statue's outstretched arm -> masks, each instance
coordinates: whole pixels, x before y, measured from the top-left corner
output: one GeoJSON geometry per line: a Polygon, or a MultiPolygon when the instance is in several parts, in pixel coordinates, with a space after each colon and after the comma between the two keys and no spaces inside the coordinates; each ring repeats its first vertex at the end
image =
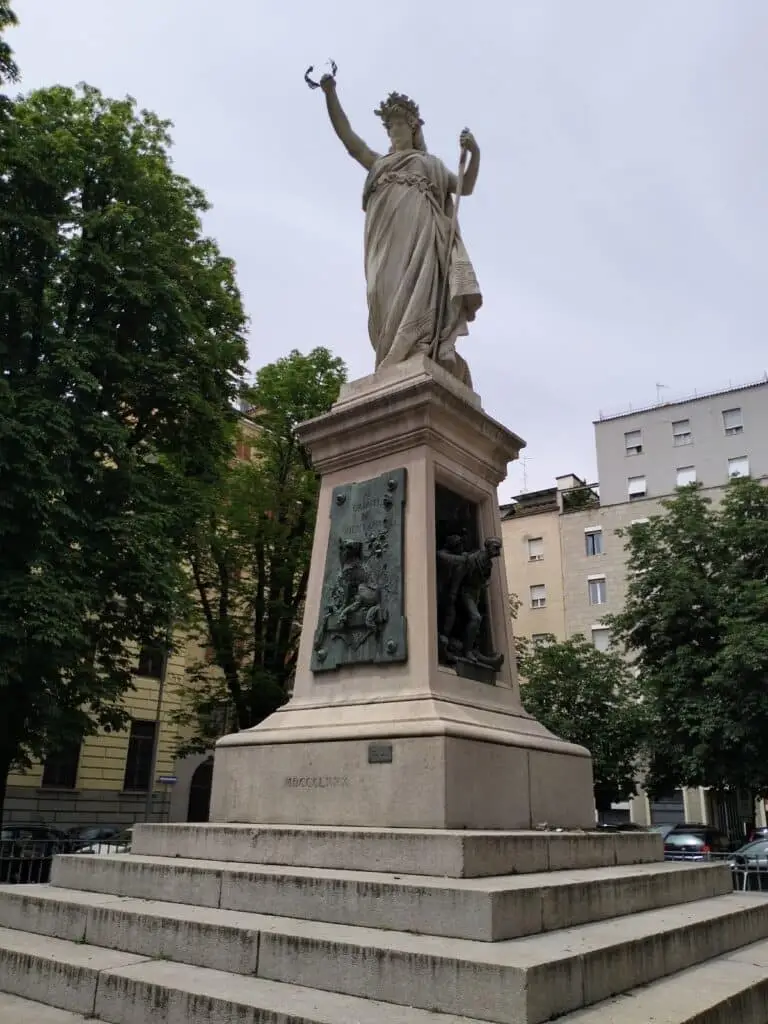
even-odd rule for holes
{"type": "Polygon", "coordinates": [[[337,135],[351,156],[368,171],[380,156],[370,149],[367,145],[352,129],[338,98],[335,80],[332,75],[326,75],[321,79],[320,84],[326,98],[327,109],[331,123],[337,135]]]}

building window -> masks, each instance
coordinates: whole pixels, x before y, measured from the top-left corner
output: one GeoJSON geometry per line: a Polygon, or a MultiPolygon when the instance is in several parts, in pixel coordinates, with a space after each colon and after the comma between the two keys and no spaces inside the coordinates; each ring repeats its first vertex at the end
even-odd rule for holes
{"type": "Polygon", "coordinates": [[[687,486],[696,482],[696,471],[694,466],[679,467],[676,472],[676,487],[682,487],[687,486]]]}
{"type": "Polygon", "coordinates": [[[163,670],[163,663],[165,655],[163,648],[155,646],[146,646],[141,649],[138,662],[137,671],[138,675],[156,679],[161,679],[163,670]]]}
{"type": "Polygon", "coordinates": [[[592,641],[595,648],[601,651],[609,651],[611,639],[610,629],[606,627],[598,626],[592,626],[592,641]]]}
{"type": "Polygon", "coordinates": [[[605,577],[596,577],[588,580],[588,592],[590,605],[604,605],[607,601],[606,581],[605,577]]]}
{"type": "Polygon", "coordinates": [[[48,756],[44,764],[41,786],[43,788],[75,789],[77,780],[81,743],[69,743],[60,750],[52,753],[48,756]]]}
{"type": "Polygon", "coordinates": [[[587,556],[595,556],[603,553],[603,543],[602,528],[592,528],[585,531],[585,547],[587,556]]]}
{"type": "Polygon", "coordinates": [[[150,786],[152,767],[153,750],[156,727],[156,722],[152,721],[132,719],[123,787],[125,791],[140,791],[147,792],[150,786]]]}
{"type": "Polygon", "coordinates": [[[633,430],[624,433],[625,446],[625,451],[627,455],[636,455],[642,453],[642,434],[641,430],[633,430]]]}
{"type": "Polygon", "coordinates": [[[745,477],[749,476],[749,461],[747,456],[732,458],[728,460],[728,472],[729,478],[741,477],[745,477]]]}
{"type": "Polygon", "coordinates": [[[546,633],[535,633],[530,637],[535,646],[543,647],[550,646],[554,639],[552,634],[546,633]]]}
{"type": "Polygon", "coordinates": [[[538,561],[543,560],[544,554],[543,538],[539,537],[535,538],[529,538],[527,542],[528,550],[528,555],[529,561],[538,561]]]}
{"type": "Polygon", "coordinates": [[[628,496],[630,501],[642,499],[647,496],[646,480],[645,476],[628,477],[628,496]]]}
{"type": "Polygon", "coordinates": [[[546,607],[546,586],[543,584],[530,586],[530,604],[533,609],[546,607]]]}
{"type": "Polygon", "coordinates": [[[724,431],[727,436],[737,435],[743,433],[743,420],[741,408],[726,409],[722,412],[724,431]]]}
{"type": "Polygon", "coordinates": [[[673,446],[682,446],[690,444],[693,442],[692,434],[689,419],[672,422],[673,446]]]}

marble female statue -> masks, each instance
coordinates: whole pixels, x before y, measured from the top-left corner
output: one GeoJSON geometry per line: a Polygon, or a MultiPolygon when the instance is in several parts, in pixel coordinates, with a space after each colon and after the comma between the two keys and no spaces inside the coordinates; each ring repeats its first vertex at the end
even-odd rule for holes
{"type": "MultiPolygon", "coordinates": [[[[368,172],[363,191],[365,218],[365,262],[369,336],[376,355],[376,369],[393,365],[420,353],[436,356],[438,362],[471,388],[470,368],[455,349],[456,338],[465,334],[483,300],[475,273],[458,230],[447,253],[458,177],[426,149],[419,108],[408,96],[392,92],[374,113],[381,118],[390,140],[389,152],[381,156],[354,133],[339,101],[334,76],[328,74],[320,80],[332,126],[347,150],[368,172]]],[[[469,163],[464,174],[461,195],[471,195],[477,179],[481,153],[473,136],[467,129],[460,136],[460,145],[469,152],[469,163]]]]}

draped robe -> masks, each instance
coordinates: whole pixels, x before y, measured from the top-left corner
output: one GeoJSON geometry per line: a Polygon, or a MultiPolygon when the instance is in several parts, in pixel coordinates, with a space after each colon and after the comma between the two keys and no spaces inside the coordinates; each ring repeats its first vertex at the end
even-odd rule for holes
{"type": "Polygon", "coordinates": [[[468,326],[483,302],[478,281],[458,230],[450,254],[446,253],[453,210],[450,172],[438,158],[415,149],[395,152],[378,158],[370,170],[364,187],[363,206],[365,213],[365,266],[369,320],[369,336],[376,355],[376,368],[393,365],[419,353],[428,354],[436,331],[442,283],[448,275],[437,360],[471,387],[467,363],[455,352],[456,337],[468,334],[468,326]]]}

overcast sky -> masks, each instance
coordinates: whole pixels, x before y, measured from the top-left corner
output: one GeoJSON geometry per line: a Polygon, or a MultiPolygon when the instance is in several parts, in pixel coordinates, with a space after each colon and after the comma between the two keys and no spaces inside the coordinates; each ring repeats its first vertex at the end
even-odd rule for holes
{"type": "Polygon", "coordinates": [[[768,147],[764,109],[768,86],[768,0],[439,0],[342,0],[275,2],[244,0],[14,0],[21,27],[12,37],[26,89],[84,80],[113,96],[128,94],[175,123],[175,168],[205,190],[213,206],[205,227],[234,260],[251,322],[250,350],[253,369],[292,350],[324,344],[346,359],[353,378],[371,372],[374,358],[367,335],[362,253],[361,168],[348,157],[328,125],[321,92],[309,92],[302,78],[307,65],[333,57],[338,63],[339,94],[355,129],[374,148],[384,148],[383,130],[372,112],[389,90],[405,91],[420,103],[428,148],[454,166],[461,127],[471,126],[483,153],[477,193],[461,203],[462,230],[484,293],[484,305],[462,347],[487,411],[528,440],[526,464],[513,466],[499,497],[551,485],[556,474],[571,472],[595,478],[592,421],[600,413],[655,401],[659,382],[671,397],[758,379],[768,368],[768,147]]]}

